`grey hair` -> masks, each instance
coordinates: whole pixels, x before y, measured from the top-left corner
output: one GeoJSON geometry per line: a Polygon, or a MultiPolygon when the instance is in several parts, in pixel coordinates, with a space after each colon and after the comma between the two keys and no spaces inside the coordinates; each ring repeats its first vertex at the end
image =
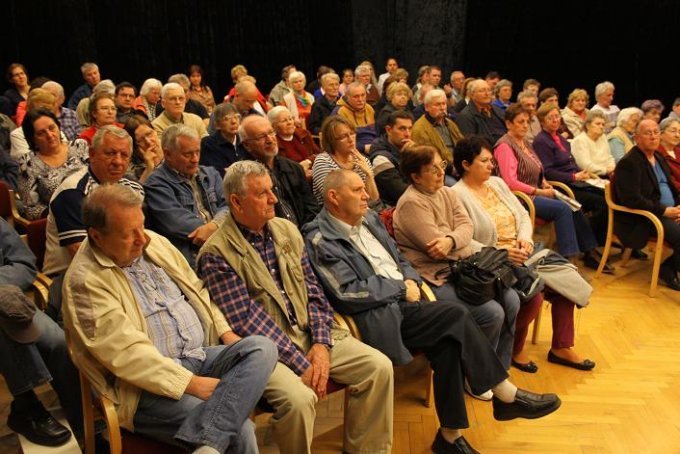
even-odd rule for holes
{"type": "Polygon", "coordinates": [[[178,73],[173,75],[168,78],[168,83],[177,83],[181,85],[184,84],[188,87],[190,86],[190,81],[188,77],[184,74],[182,73],[178,73]]]}
{"type": "Polygon", "coordinates": [[[674,122],[678,122],[680,125],[680,121],[674,118],[667,117],[659,123],[660,130],[663,132],[674,122]]]}
{"type": "Polygon", "coordinates": [[[164,130],[161,137],[161,148],[166,153],[173,153],[179,151],[181,147],[178,141],[179,137],[185,137],[193,139],[199,139],[199,135],[195,128],[189,126],[184,124],[173,124],[164,130]]]}
{"type": "Polygon", "coordinates": [[[480,87],[484,82],[484,85],[488,86],[488,83],[483,79],[476,79],[472,81],[471,81],[468,86],[470,96],[471,95],[477,91],[478,87],[480,87]]]}
{"type": "Polygon", "coordinates": [[[359,82],[360,81],[356,81],[349,84],[346,89],[346,94],[349,95],[353,89],[360,88],[366,92],[366,88],[363,83],[359,82]]]}
{"type": "Polygon", "coordinates": [[[128,141],[130,154],[132,153],[133,147],[133,143],[132,138],[125,129],[119,127],[115,125],[106,125],[99,128],[95,134],[92,140],[92,150],[98,150],[102,146],[104,139],[105,135],[110,134],[119,139],[125,139],[128,141]]]}
{"type": "Polygon", "coordinates": [[[606,123],[607,119],[605,115],[602,111],[596,110],[590,110],[587,115],[584,123],[584,127],[583,130],[586,131],[586,126],[593,122],[594,120],[599,118],[600,119],[604,120],[606,123]]]}
{"type": "Polygon", "coordinates": [[[213,111],[213,116],[215,120],[220,120],[227,115],[232,113],[239,114],[238,109],[231,103],[219,103],[213,111]]]}
{"type": "Polygon", "coordinates": [[[362,64],[358,65],[355,70],[355,75],[366,73],[370,74],[371,73],[371,69],[368,65],[362,64]]]}
{"type": "Polygon", "coordinates": [[[84,75],[85,73],[86,72],[92,69],[99,69],[97,64],[92,62],[85,62],[85,63],[81,65],[80,69],[82,74],[84,75]]]}
{"type": "Polygon", "coordinates": [[[163,86],[161,90],[161,98],[165,98],[168,91],[173,90],[179,90],[183,92],[181,93],[185,93],[183,87],[179,84],[175,82],[169,82],[164,85],[163,86]]]}
{"type": "Polygon", "coordinates": [[[304,73],[296,70],[289,73],[288,78],[288,83],[292,83],[293,80],[296,79],[302,78],[305,83],[306,83],[306,77],[304,73]]]}
{"type": "Polygon", "coordinates": [[[286,112],[290,113],[289,109],[285,106],[275,106],[267,113],[267,117],[272,125],[278,121],[278,117],[282,112],[286,112]]]}
{"type": "Polygon", "coordinates": [[[261,163],[257,161],[247,160],[243,160],[230,165],[226,170],[223,182],[223,187],[225,200],[231,205],[230,199],[232,194],[241,196],[245,195],[247,187],[245,180],[248,176],[262,177],[269,174],[267,168],[261,163]]]}
{"type": "Polygon", "coordinates": [[[321,76],[320,81],[322,86],[329,79],[333,79],[338,82],[340,82],[340,78],[337,73],[333,72],[329,72],[321,76]]]}
{"type": "Polygon", "coordinates": [[[524,98],[530,98],[528,97],[534,98],[538,101],[538,96],[534,93],[533,92],[528,90],[524,90],[517,95],[517,102],[521,102],[524,98]]]}
{"type": "Polygon", "coordinates": [[[159,90],[159,92],[162,88],[162,84],[160,80],[153,78],[148,78],[150,79],[145,80],[140,90],[140,95],[142,96],[146,96],[151,90],[155,88],[159,90]]]}
{"type": "Polygon", "coordinates": [[[342,169],[337,169],[332,171],[327,174],[323,183],[323,193],[324,201],[326,201],[330,190],[336,190],[346,185],[349,175],[356,173],[352,170],[342,169]]]}
{"type": "Polygon", "coordinates": [[[653,109],[658,109],[662,111],[666,108],[665,107],[664,105],[660,100],[656,99],[648,99],[650,100],[645,100],[640,107],[640,108],[645,114],[653,109]]]}
{"type": "Polygon", "coordinates": [[[62,85],[55,81],[46,81],[42,86],[42,88],[47,89],[54,89],[57,93],[57,97],[61,97],[65,96],[64,89],[62,85]]]}
{"type": "Polygon", "coordinates": [[[111,79],[106,79],[101,81],[93,88],[91,97],[98,93],[107,93],[114,97],[115,91],[115,86],[111,79]]]}
{"type": "Polygon", "coordinates": [[[643,116],[642,110],[636,107],[629,107],[621,110],[618,115],[617,120],[617,126],[621,126],[630,119],[633,115],[637,115],[641,117],[643,116]]]}
{"type": "Polygon", "coordinates": [[[256,90],[256,84],[247,80],[246,80],[238,82],[235,86],[235,89],[237,94],[243,96],[246,91],[246,90],[250,88],[255,88],[256,90]]]}
{"type": "Polygon", "coordinates": [[[446,93],[441,89],[435,89],[437,88],[430,90],[425,96],[422,102],[426,105],[430,104],[435,98],[443,97],[446,98],[446,93]]]}
{"type": "Polygon", "coordinates": [[[608,81],[604,81],[596,85],[595,90],[595,96],[596,98],[600,96],[610,89],[614,90],[615,88],[614,84],[608,81]]]}
{"type": "Polygon", "coordinates": [[[495,85],[494,90],[494,95],[497,96],[502,88],[508,86],[512,89],[513,84],[510,80],[506,79],[502,79],[495,85]]]}
{"type": "Polygon", "coordinates": [[[92,191],[86,198],[83,203],[82,210],[82,221],[86,228],[93,228],[103,232],[107,232],[107,213],[112,205],[132,208],[135,207],[141,207],[143,203],[143,196],[126,185],[116,184],[103,184],[92,191]]]}

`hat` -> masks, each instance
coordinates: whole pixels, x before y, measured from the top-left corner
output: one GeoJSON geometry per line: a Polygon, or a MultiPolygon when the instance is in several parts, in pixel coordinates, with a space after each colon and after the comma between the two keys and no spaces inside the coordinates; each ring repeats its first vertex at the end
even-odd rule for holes
{"type": "Polygon", "coordinates": [[[19,343],[30,343],[35,342],[41,335],[40,329],[33,322],[34,315],[36,311],[36,307],[23,293],[17,286],[11,285],[0,285],[0,328],[9,337],[19,343]]]}

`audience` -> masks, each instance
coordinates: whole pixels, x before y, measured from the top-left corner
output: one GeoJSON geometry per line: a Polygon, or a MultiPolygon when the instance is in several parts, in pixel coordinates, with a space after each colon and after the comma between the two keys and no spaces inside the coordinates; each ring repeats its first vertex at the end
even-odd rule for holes
{"type": "Polygon", "coordinates": [[[612,130],[607,136],[610,152],[616,164],[634,145],[634,134],[639,122],[643,117],[643,111],[635,107],[621,109],[617,119],[617,127],[612,130]]]}
{"type": "Polygon", "coordinates": [[[525,137],[528,143],[532,144],[535,138],[542,130],[540,122],[538,119],[536,114],[538,105],[538,96],[532,91],[523,91],[517,96],[517,101],[525,110],[529,115],[529,128],[525,137]]]}
{"type": "Polygon", "coordinates": [[[277,106],[283,104],[283,98],[286,94],[290,93],[291,89],[288,84],[288,78],[291,72],[297,71],[295,65],[287,65],[282,69],[281,76],[281,80],[274,86],[270,92],[269,97],[269,103],[273,106],[277,106]]]}
{"type": "Polygon", "coordinates": [[[608,81],[604,81],[596,85],[595,90],[595,94],[596,104],[590,109],[592,110],[603,112],[605,119],[605,133],[609,133],[617,125],[617,118],[620,110],[619,107],[613,104],[615,85],[608,81]]]}
{"type": "MultiPolygon", "coordinates": [[[[44,109],[55,113],[55,96],[50,92],[44,89],[33,89],[29,94],[27,102],[27,112],[38,109],[44,109]]],[[[11,158],[18,162],[22,156],[30,152],[29,144],[24,132],[23,128],[19,127],[10,132],[9,136],[11,144],[10,154],[11,158]]],[[[60,140],[64,142],[69,141],[62,131],[60,134],[60,140]]]]}
{"type": "Polygon", "coordinates": [[[572,91],[568,96],[567,105],[561,112],[563,120],[571,133],[574,137],[581,133],[586,119],[589,112],[588,108],[589,96],[587,92],[583,89],[577,88],[572,91]]]}
{"type": "Polygon", "coordinates": [[[188,93],[190,99],[200,103],[206,110],[208,115],[212,114],[215,106],[215,100],[212,91],[203,79],[204,75],[203,69],[198,65],[194,64],[189,67],[188,74],[190,85],[188,93]]]}
{"type": "Polygon", "coordinates": [[[299,71],[294,71],[289,74],[288,80],[288,84],[291,89],[290,92],[283,96],[283,101],[281,105],[286,106],[293,117],[296,126],[307,130],[308,118],[311,112],[312,106],[314,102],[314,96],[305,90],[306,79],[304,74],[299,71]]]}
{"type": "Polygon", "coordinates": [[[158,108],[161,94],[162,84],[158,79],[150,78],[144,82],[140,90],[140,95],[135,100],[133,104],[134,109],[142,111],[152,123],[160,112],[158,108]]]}
{"type": "Polygon", "coordinates": [[[134,115],[127,120],[124,127],[133,140],[133,154],[131,158],[130,170],[139,183],[143,184],[163,160],[163,154],[161,148],[160,140],[152,125],[146,117],[139,115],[134,115]]]}
{"type": "Polygon", "coordinates": [[[491,104],[500,108],[504,111],[511,104],[512,92],[512,82],[506,79],[502,79],[495,85],[494,90],[494,100],[491,104]]]}
{"type": "Polygon", "coordinates": [[[122,82],[116,86],[114,98],[116,109],[116,123],[124,124],[128,119],[134,115],[139,115],[146,116],[145,112],[134,108],[134,102],[136,98],[136,89],[130,82],[122,82]]]}
{"type": "Polygon", "coordinates": [[[371,66],[365,64],[361,64],[354,70],[355,80],[364,86],[366,94],[366,103],[371,107],[377,103],[380,97],[379,89],[375,85],[372,80],[373,71],[371,66]]]}
{"type": "Polygon", "coordinates": [[[503,110],[492,104],[493,96],[492,97],[493,89],[485,80],[479,79],[470,83],[470,102],[460,113],[457,120],[458,125],[462,133],[467,136],[473,134],[482,136],[491,143],[496,143],[507,131],[503,119],[503,110]]]}
{"type": "Polygon", "coordinates": [[[95,86],[100,83],[101,79],[99,68],[97,64],[90,62],[86,62],[80,67],[81,73],[85,83],[75,90],[69,99],[67,104],[68,108],[75,110],[82,99],[88,98],[92,93],[95,86]]]}
{"type": "Polygon", "coordinates": [[[68,141],[73,141],[79,136],[81,129],[75,111],[63,106],[65,99],[65,94],[62,85],[54,81],[47,81],[41,87],[51,93],[55,96],[55,112],[60,125],[60,128],[66,137],[68,141]]]}
{"type": "Polygon", "coordinates": [[[208,135],[205,123],[198,115],[191,113],[185,112],[186,100],[186,96],[185,91],[180,84],[173,82],[169,82],[162,87],[161,94],[161,103],[164,110],[152,123],[154,129],[160,137],[167,128],[174,124],[183,124],[195,129],[200,138],[208,135]]]}
{"type": "Polygon", "coordinates": [[[658,150],[664,157],[672,174],[672,184],[680,191],[680,119],[675,119],[668,117],[659,124],[661,132],[660,143],[658,150]]]}
{"type": "Polygon", "coordinates": [[[321,128],[323,122],[334,110],[340,97],[339,89],[340,85],[339,80],[339,76],[335,73],[326,73],[321,78],[321,87],[324,93],[321,97],[317,98],[312,106],[307,129],[313,134],[318,134],[321,128]]]}
{"type": "Polygon", "coordinates": [[[217,130],[210,135],[201,139],[201,147],[200,164],[206,166],[210,166],[216,169],[222,179],[226,169],[235,162],[244,159],[251,159],[249,154],[242,145],[238,133],[241,117],[235,105],[231,103],[221,103],[214,108],[213,116],[217,130]]]}
{"type": "Polygon", "coordinates": [[[312,175],[311,171],[312,165],[316,157],[321,151],[314,141],[310,133],[300,127],[296,126],[294,118],[290,111],[285,106],[276,106],[269,111],[267,115],[276,133],[277,142],[280,155],[299,163],[305,171],[305,175],[308,181],[311,181],[312,175]]]}
{"type": "Polygon", "coordinates": [[[601,111],[593,109],[589,113],[584,124],[584,130],[574,138],[571,144],[573,156],[579,168],[599,177],[608,178],[613,171],[616,163],[610,149],[605,132],[606,117],[601,111]]]}
{"type": "Polygon", "coordinates": [[[355,128],[357,150],[365,154],[369,154],[372,141],[378,137],[375,127],[375,114],[371,105],[367,103],[366,90],[365,85],[361,82],[353,82],[347,88],[345,96],[338,101],[333,113],[347,120],[355,128]]]}
{"type": "Polygon", "coordinates": [[[384,134],[387,121],[390,115],[394,112],[400,110],[408,110],[408,105],[412,94],[411,90],[406,83],[400,82],[394,82],[387,87],[386,94],[387,103],[381,110],[376,118],[376,131],[379,136],[384,134]]]}
{"type": "Polygon", "coordinates": [[[79,138],[84,140],[89,144],[91,144],[94,136],[101,127],[111,125],[122,128],[123,124],[116,122],[116,114],[117,110],[114,97],[107,93],[93,93],[88,106],[88,110],[91,121],[90,126],[82,131],[79,138]]]}
{"type": "Polygon", "coordinates": [[[28,76],[26,69],[21,63],[12,63],[8,68],[6,75],[6,79],[12,86],[6,90],[3,94],[9,101],[9,108],[8,115],[15,118],[18,104],[27,99],[30,88],[28,76]]]}

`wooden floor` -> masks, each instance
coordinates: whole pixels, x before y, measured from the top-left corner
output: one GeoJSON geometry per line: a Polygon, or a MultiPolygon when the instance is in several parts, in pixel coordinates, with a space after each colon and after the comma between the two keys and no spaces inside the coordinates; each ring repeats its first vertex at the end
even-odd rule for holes
{"type": "MultiPolygon", "coordinates": [[[[511,380],[519,386],[530,390],[559,393],[563,406],[554,414],[538,420],[517,420],[503,423],[493,420],[490,403],[467,399],[470,428],[463,433],[474,448],[486,454],[539,453],[654,453],[665,454],[680,453],[680,293],[662,288],[657,299],[647,298],[650,263],[633,260],[627,269],[618,268],[615,276],[605,276],[594,282],[595,292],[589,307],[577,313],[577,351],[598,363],[593,372],[581,372],[546,362],[551,336],[550,309],[544,309],[538,345],[527,345],[528,352],[541,368],[537,374],[526,374],[512,368],[511,380]]],[[[394,454],[428,453],[438,425],[434,409],[427,409],[422,404],[426,380],[425,369],[421,363],[397,371],[395,395],[395,423],[394,454]]],[[[342,449],[342,397],[339,393],[319,403],[313,453],[340,453],[342,449]]],[[[258,435],[262,454],[278,453],[268,434],[267,414],[258,417],[258,435]]],[[[11,435],[0,439],[0,454],[19,452],[11,435]]],[[[0,427],[0,437],[10,431],[4,425],[0,427]]],[[[7,403],[6,391],[2,391],[0,401],[7,403]]],[[[24,448],[24,453],[33,454],[33,450],[24,448]]]]}

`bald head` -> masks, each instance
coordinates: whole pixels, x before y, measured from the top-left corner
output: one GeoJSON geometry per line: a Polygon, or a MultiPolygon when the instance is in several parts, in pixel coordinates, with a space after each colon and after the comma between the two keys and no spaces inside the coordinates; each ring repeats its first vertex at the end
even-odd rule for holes
{"type": "Polygon", "coordinates": [[[242,115],[247,114],[252,109],[255,102],[257,102],[257,93],[258,93],[256,85],[250,81],[245,80],[238,83],[235,87],[234,104],[242,115]]]}
{"type": "Polygon", "coordinates": [[[368,204],[369,196],[365,189],[364,182],[355,171],[341,169],[330,172],[326,177],[324,184],[324,206],[327,211],[336,218],[350,225],[354,226],[358,225],[368,209],[368,204]]]}
{"type": "Polygon", "coordinates": [[[238,131],[243,146],[257,159],[269,167],[273,166],[273,161],[278,153],[278,146],[274,130],[269,120],[265,117],[258,115],[249,115],[243,119],[238,131]]]}
{"type": "Polygon", "coordinates": [[[660,142],[660,137],[661,133],[658,125],[653,119],[643,119],[638,125],[636,130],[635,139],[637,145],[642,151],[651,156],[659,148],[660,142]]]}

